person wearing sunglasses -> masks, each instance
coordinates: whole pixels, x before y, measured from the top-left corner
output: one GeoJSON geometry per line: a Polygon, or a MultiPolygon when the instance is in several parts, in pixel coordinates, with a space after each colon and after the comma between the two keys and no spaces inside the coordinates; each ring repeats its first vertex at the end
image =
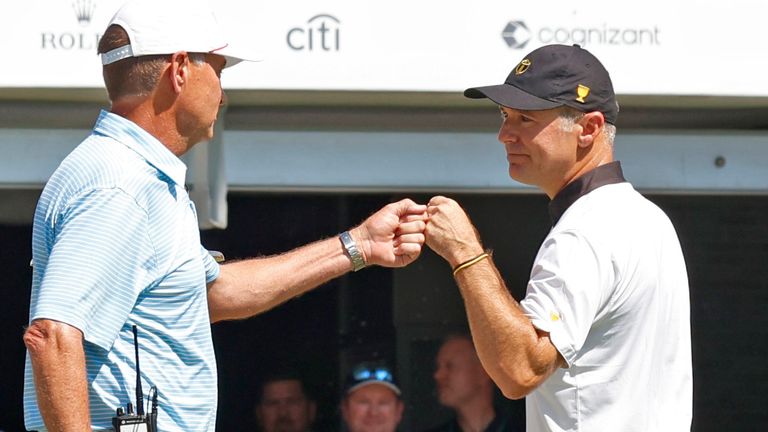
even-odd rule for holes
{"type": "Polygon", "coordinates": [[[363,363],[355,367],[349,375],[346,382],[344,395],[341,406],[342,416],[348,432],[392,432],[396,430],[402,418],[404,407],[401,397],[401,392],[392,372],[387,366],[363,363]]]}

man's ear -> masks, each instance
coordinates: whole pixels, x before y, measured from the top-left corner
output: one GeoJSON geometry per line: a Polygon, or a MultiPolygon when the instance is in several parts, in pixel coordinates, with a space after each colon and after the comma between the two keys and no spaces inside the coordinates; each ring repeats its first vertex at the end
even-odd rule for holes
{"type": "Polygon", "coordinates": [[[402,417],[404,410],[404,403],[398,397],[397,402],[396,411],[397,423],[399,424],[402,419],[402,417]]]}
{"type": "Polygon", "coordinates": [[[171,57],[170,73],[171,83],[175,92],[180,93],[184,85],[189,79],[189,66],[190,62],[189,53],[182,51],[173,54],[171,57]]]}
{"type": "Polygon", "coordinates": [[[605,123],[604,115],[598,111],[586,113],[579,121],[581,128],[580,133],[578,138],[579,146],[585,148],[591,146],[602,131],[605,123]]]}

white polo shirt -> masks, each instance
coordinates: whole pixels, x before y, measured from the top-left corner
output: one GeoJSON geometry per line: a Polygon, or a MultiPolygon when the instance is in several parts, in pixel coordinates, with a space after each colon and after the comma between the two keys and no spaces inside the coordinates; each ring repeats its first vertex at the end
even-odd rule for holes
{"type": "Polygon", "coordinates": [[[666,214],[624,182],[618,161],[600,167],[569,185],[552,202],[550,208],[556,223],[544,241],[535,260],[525,298],[520,304],[535,327],[546,332],[569,366],[557,371],[527,397],[527,431],[621,431],[664,432],[690,430],[692,413],[692,376],[689,293],[686,268],[676,233],[666,214]]]}

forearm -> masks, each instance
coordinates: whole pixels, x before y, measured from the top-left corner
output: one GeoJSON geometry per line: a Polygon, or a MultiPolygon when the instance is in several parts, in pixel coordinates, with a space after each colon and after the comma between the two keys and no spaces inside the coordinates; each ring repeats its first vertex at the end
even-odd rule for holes
{"type": "Polygon", "coordinates": [[[429,221],[425,232],[427,244],[445,259],[456,270],[455,276],[463,298],[473,338],[481,362],[488,373],[507,397],[520,398],[529,393],[562,364],[562,359],[549,339],[549,335],[536,329],[509,292],[490,257],[482,258],[483,248],[478,234],[465,212],[455,201],[445,197],[437,196],[431,199],[428,207],[429,221]]]}
{"type": "Polygon", "coordinates": [[[38,405],[47,430],[64,432],[75,431],[91,431],[89,411],[88,389],[84,350],[82,344],[82,333],[66,324],[48,320],[35,320],[25,332],[24,341],[28,349],[32,365],[38,405]]]}
{"type": "Polygon", "coordinates": [[[270,309],[288,300],[351,270],[351,262],[338,238],[332,237],[299,248],[281,255],[246,260],[223,265],[220,277],[209,287],[208,294],[211,321],[246,318],[270,309]]]}
{"type": "MultiPolygon", "coordinates": [[[[352,270],[352,262],[339,238],[333,237],[310,244],[281,255],[238,262],[222,266],[220,276],[208,288],[208,299],[211,321],[246,318],[264,311],[352,270]]],[[[388,204],[365,220],[362,224],[349,231],[366,265],[380,265],[390,267],[401,267],[418,258],[424,239],[426,206],[406,199],[388,204]]]]}
{"type": "Polygon", "coordinates": [[[535,388],[557,368],[559,355],[550,342],[548,336],[537,331],[518,303],[509,292],[491,259],[487,258],[458,272],[456,279],[463,297],[471,330],[478,354],[485,369],[507,397],[516,399],[523,397],[535,388]]]}

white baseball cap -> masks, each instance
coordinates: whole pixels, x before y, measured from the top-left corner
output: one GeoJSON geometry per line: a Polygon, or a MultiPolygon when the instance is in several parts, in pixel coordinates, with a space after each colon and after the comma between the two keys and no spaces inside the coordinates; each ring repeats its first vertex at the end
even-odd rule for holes
{"type": "Polygon", "coordinates": [[[107,65],[125,58],[152,55],[172,54],[181,51],[192,53],[210,53],[223,56],[226,60],[225,67],[230,67],[242,61],[258,61],[249,59],[234,50],[224,34],[208,4],[202,0],[128,0],[117,12],[108,25],[119,25],[127,32],[130,44],[112,50],[101,55],[102,64],[107,65]]]}

